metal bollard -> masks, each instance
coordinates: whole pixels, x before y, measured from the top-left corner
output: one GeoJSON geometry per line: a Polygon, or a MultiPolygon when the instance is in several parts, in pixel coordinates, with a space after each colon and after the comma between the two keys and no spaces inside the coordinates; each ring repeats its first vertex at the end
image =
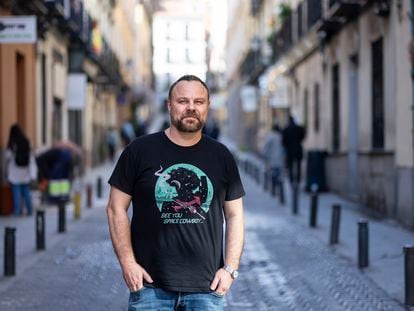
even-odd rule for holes
{"type": "Polygon", "coordinates": [[[405,304],[408,306],[414,306],[414,246],[410,245],[406,245],[403,249],[404,249],[404,256],[405,278],[405,304]]]}
{"type": "Polygon", "coordinates": [[[45,214],[44,210],[37,210],[36,213],[36,249],[39,250],[44,250],[45,248],[45,214]]]}
{"type": "Polygon", "coordinates": [[[74,199],[73,197],[74,203],[74,218],[76,219],[80,219],[81,217],[81,195],[79,191],[76,191],[74,194],[74,199]]]}
{"type": "Polygon", "coordinates": [[[274,179],[274,176],[272,171],[270,174],[270,178],[271,192],[272,196],[276,196],[276,189],[277,185],[274,179]]]}
{"type": "Polygon", "coordinates": [[[340,223],[341,209],[341,205],[335,203],[332,207],[331,227],[330,236],[330,244],[337,244],[339,241],[339,231],[340,223]]]}
{"type": "Polygon", "coordinates": [[[5,229],[4,246],[4,276],[14,276],[15,274],[15,258],[16,253],[15,236],[16,228],[12,227],[6,227],[5,229]]]}
{"type": "Polygon", "coordinates": [[[298,214],[298,205],[299,197],[298,199],[299,189],[299,185],[297,183],[293,183],[292,186],[292,196],[293,194],[292,203],[292,213],[294,214],[298,214]]]}
{"type": "Polygon", "coordinates": [[[66,230],[66,212],[65,201],[64,203],[63,201],[58,203],[58,232],[61,233],[65,232],[66,230]]]}
{"type": "Polygon", "coordinates": [[[255,167],[255,179],[257,184],[260,185],[260,170],[258,166],[256,164],[255,167]]]}
{"type": "Polygon", "coordinates": [[[87,184],[87,189],[86,187],[87,195],[87,207],[90,208],[92,207],[92,186],[91,184],[87,184]]]}
{"type": "Polygon", "coordinates": [[[100,175],[97,180],[97,197],[100,198],[102,197],[102,178],[100,175]]]}
{"type": "Polygon", "coordinates": [[[280,203],[283,205],[285,204],[285,199],[284,184],[283,180],[281,180],[279,186],[280,203]]]}
{"type": "Polygon", "coordinates": [[[252,176],[255,182],[257,182],[256,173],[256,166],[253,162],[252,167],[252,176]]]}
{"type": "Polygon", "coordinates": [[[369,263],[369,239],[368,226],[368,222],[366,221],[359,221],[358,224],[358,264],[359,268],[363,268],[368,267],[369,263]]]}
{"type": "Polygon", "coordinates": [[[318,200],[318,195],[316,191],[315,191],[311,193],[310,217],[310,221],[309,222],[310,227],[316,227],[317,225],[317,218],[318,200]]]}
{"type": "Polygon", "coordinates": [[[263,187],[264,191],[267,191],[268,189],[268,173],[266,169],[267,168],[264,168],[263,173],[263,187]]]}

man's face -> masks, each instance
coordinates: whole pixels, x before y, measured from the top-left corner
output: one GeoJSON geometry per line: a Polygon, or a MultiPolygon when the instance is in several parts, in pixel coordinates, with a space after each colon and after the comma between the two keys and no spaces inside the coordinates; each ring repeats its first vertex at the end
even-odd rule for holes
{"type": "Polygon", "coordinates": [[[201,130],[207,118],[209,105],[208,95],[207,91],[201,83],[196,81],[180,81],[173,89],[170,100],[168,102],[168,108],[170,112],[171,123],[176,129],[182,132],[193,133],[201,130]]]}

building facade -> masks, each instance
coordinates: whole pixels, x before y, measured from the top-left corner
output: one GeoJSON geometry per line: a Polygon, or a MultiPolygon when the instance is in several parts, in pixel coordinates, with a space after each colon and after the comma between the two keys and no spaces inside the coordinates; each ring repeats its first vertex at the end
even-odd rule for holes
{"type": "Polygon", "coordinates": [[[191,1],[163,1],[159,10],[154,14],[153,27],[153,45],[154,49],[153,60],[153,66],[156,83],[155,84],[155,89],[157,93],[159,105],[162,106],[168,95],[168,91],[170,84],[184,74],[193,74],[205,80],[207,71],[206,60],[206,33],[204,15],[204,1],[197,2],[191,1]]]}
{"type": "MultiPolygon", "coordinates": [[[[106,133],[109,128],[117,128],[123,118],[132,115],[130,107],[137,95],[141,97],[147,92],[151,93],[152,79],[151,64],[141,67],[143,54],[150,60],[151,48],[151,15],[154,8],[151,1],[120,0],[116,1],[51,0],[45,1],[36,0],[32,1],[2,1],[0,5],[0,17],[6,17],[12,20],[25,17],[35,20],[33,27],[37,37],[29,43],[22,42],[18,43],[0,41],[0,161],[6,147],[9,128],[14,123],[19,123],[29,138],[36,153],[51,147],[58,140],[69,140],[79,145],[84,150],[84,163],[86,167],[99,164],[106,160],[106,133]],[[144,31],[146,38],[137,43],[139,29],[144,31]],[[137,49],[143,53],[136,53],[137,49]]],[[[3,197],[7,195],[7,186],[2,165],[0,181],[3,197]]],[[[151,105],[151,95],[144,103],[151,105]]]]}
{"type": "MultiPolygon", "coordinates": [[[[259,77],[259,85],[267,96],[281,98],[274,90],[280,80],[288,105],[288,111],[305,126],[307,133],[305,146],[308,151],[319,150],[327,153],[326,162],[326,179],[329,189],[387,215],[398,219],[408,226],[414,227],[413,176],[412,98],[411,62],[408,48],[411,38],[411,1],[336,1],[305,0],[287,2],[280,13],[269,38],[272,51],[271,63],[259,77]]],[[[266,1],[252,1],[251,6],[260,4],[263,10],[266,6],[266,1]]],[[[250,74],[249,79],[257,78],[250,74]]]]}

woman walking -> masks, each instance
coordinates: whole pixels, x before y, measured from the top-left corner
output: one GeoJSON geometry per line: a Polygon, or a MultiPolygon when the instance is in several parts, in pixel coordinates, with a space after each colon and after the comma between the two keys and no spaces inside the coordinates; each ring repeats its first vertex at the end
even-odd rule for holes
{"type": "Polygon", "coordinates": [[[24,198],[28,216],[32,214],[32,205],[30,189],[30,184],[31,180],[35,180],[37,176],[37,169],[35,159],[31,152],[29,139],[24,134],[19,125],[14,124],[10,130],[8,143],[6,153],[6,162],[7,176],[8,180],[11,185],[14,215],[21,215],[22,198],[24,198]]]}

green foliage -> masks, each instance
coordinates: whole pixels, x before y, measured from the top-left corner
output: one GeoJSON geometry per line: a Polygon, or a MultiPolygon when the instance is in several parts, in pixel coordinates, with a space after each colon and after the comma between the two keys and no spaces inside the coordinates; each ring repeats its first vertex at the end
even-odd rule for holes
{"type": "Polygon", "coordinates": [[[269,45],[273,47],[275,43],[276,37],[277,32],[275,31],[273,31],[267,38],[267,43],[268,41],[269,45]]]}
{"type": "Polygon", "coordinates": [[[292,11],[291,7],[289,3],[281,3],[279,6],[279,18],[281,22],[281,25],[285,20],[289,15],[290,15],[292,11]]]}

